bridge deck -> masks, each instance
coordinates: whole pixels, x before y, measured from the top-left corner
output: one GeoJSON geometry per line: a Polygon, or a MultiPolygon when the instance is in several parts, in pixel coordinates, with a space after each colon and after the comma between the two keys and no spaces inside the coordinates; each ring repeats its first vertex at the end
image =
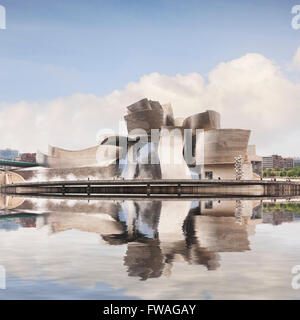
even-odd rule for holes
{"type": "Polygon", "coordinates": [[[193,195],[201,197],[205,195],[214,196],[267,196],[288,197],[300,195],[300,182],[280,181],[252,180],[189,180],[149,180],[144,179],[142,180],[91,180],[32,182],[19,183],[0,186],[0,192],[7,194],[11,194],[36,195],[40,194],[47,195],[59,194],[63,196],[80,194],[88,196],[99,195],[128,197],[133,195],[140,196],[169,196],[188,197],[193,195]]]}
{"type": "Polygon", "coordinates": [[[0,160],[0,166],[17,167],[25,168],[41,166],[39,164],[35,163],[20,161],[2,160],[0,160]]]}
{"type": "Polygon", "coordinates": [[[300,182],[294,181],[281,181],[259,180],[207,180],[185,179],[173,179],[163,180],[141,179],[137,179],[133,180],[66,180],[56,181],[34,182],[28,182],[15,184],[12,186],[19,187],[33,187],[44,186],[42,187],[51,186],[73,186],[71,185],[78,186],[88,185],[93,186],[127,186],[133,185],[137,186],[158,185],[199,185],[199,186],[204,185],[216,185],[223,186],[234,185],[239,186],[244,185],[283,185],[281,184],[290,185],[300,185],[300,182]]]}

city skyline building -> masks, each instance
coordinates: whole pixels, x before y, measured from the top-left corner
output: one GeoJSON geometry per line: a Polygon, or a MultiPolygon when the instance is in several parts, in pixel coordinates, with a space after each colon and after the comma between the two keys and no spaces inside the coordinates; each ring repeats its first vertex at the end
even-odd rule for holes
{"type": "Polygon", "coordinates": [[[7,160],[13,160],[17,157],[19,156],[19,151],[14,149],[7,148],[5,149],[1,149],[0,152],[0,159],[7,160]]]}
{"type": "Polygon", "coordinates": [[[279,170],[284,169],[291,169],[295,167],[294,158],[290,157],[283,157],[279,155],[273,155],[271,156],[263,157],[263,169],[275,169],[279,170]]]}

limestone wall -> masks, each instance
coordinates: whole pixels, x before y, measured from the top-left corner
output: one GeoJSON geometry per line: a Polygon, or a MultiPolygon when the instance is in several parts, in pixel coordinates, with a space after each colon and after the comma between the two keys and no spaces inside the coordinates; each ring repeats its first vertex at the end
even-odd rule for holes
{"type": "MultiPolygon", "coordinates": [[[[213,179],[218,179],[219,177],[223,180],[232,180],[236,179],[234,163],[230,164],[209,164],[204,166],[203,174],[207,171],[212,171],[213,173],[213,179]]],[[[252,167],[251,163],[244,163],[243,166],[243,170],[244,176],[243,174],[243,179],[248,179],[250,180],[257,179],[257,177],[253,175],[252,167]]],[[[206,177],[204,176],[203,176],[202,179],[206,177]]]]}

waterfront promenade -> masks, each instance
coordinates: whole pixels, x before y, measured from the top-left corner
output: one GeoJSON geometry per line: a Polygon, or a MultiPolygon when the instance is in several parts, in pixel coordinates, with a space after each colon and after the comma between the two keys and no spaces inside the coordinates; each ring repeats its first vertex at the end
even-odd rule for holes
{"type": "Polygon", "coordinates": [[[135,180],[80,180],[58,181],[36,182],[27,182],[7,184],[0,185],[0,193],[11,195],[40,195],[49,196],[54,195],[67,196],[78,195],[90,197],[100,195],[126,197],[130,196],[143,197],[163,196],[176,197],[190,197],[213,196],[217,197],[228,196],[267,197],[290,197],[300,195],[300,182],[284,181],[256,180],[193,180],[187,179],[157,180],[137,179],[135,180]]]}

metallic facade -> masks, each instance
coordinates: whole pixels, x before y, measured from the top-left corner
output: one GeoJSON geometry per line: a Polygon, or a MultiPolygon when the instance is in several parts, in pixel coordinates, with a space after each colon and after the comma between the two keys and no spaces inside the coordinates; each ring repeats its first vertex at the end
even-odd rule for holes
{"type": "Polygon", "coordinates": [[[94,167],[100,170],[111,167],[119,167],[119,170],[111,170],[111,178],[119,176],[125,179],[189,179],[193,178],[202,179],[235,179],[234,172],[235,158],[239,156],[243,158],[244,179],[260,178],[257,173],[262,158],[256,156],[255,148],[249,148],[248,144],[251,130],[221,128],[221,118],[218,112],[209,110],[184,118],[175,118],[171,104],[162,105],[157,101],[149,100],[145,98],[127,107],[127,113],[124,117],[127,126],[128,136],[106,136],[102,138],[98,146],[78,151],[70,151],[50,146],[47,154],[38,153],[37,157],[40,164],[51,168],[65,168],[94,167]],[[190,145],[185,134],[188,130],[191,140],[190,145]],[[192,160],[186,158],[189,152],[192,160]],[[201,136],[202,142],[197,139],[201,136]]]}

